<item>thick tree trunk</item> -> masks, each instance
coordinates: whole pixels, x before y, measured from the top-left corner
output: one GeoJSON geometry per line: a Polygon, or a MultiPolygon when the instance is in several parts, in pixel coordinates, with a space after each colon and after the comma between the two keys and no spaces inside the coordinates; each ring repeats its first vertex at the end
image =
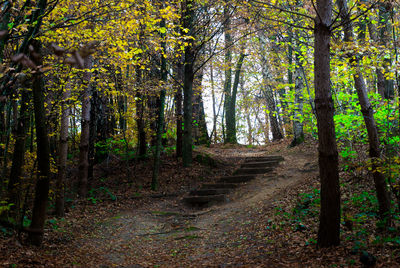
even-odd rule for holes
{"type": "MultiPolygon", "coordinates": [[[[90,122],[91,100],[90,102],[91,94],[91,78],[92,74],[90,72],[86,72],[84,76],[84,80],[86,84],[84,90],[82,97],[82,104],[81,127],[81,133],[79,149],[79,187],[78,192],[81,197],[85,197],[87,193],[88,189],[89,159],[88,155],[89,153],[90,126],[90,122]]],[[[85,69],[91,69],[93,63],[91,57],[85,58],[85,69]]]]}
{"type": "MultiPolygon", "coordinates": [[[[368,98],[368,92],[363,75],[360,70],[358,60],[354,57],[350,59],[351,63],[356,70],[354,77],[355,86],[357,93],[368,135],[369,147],[369,155],[372,161],[372,171],[378,200],[380,217],[390,219],[390,210],[391,202],[384,175],[378,170],[379,166],[378,162],[381,156],[378,132],[375,121],[373,109],[368,98]]],[[[347,42],[354,42],[354,37],[352,23],[349,17],[348,9],[346,0],[338,0],[338,5],[340,12],[342,21],[344,22],[344,34],[345,32],[344,41],[347,42]]]]}
{"type": "MultiPolygon", "coordinates": [[[[184,99],[183,107],[184,111],[184,120],[183,143],[183,166],[187,167],[191,166],[192,162],[192,148],[193,144],[192,137],[192,105],[193,91],[194,69],[195,52],[193,46],[194,44],[193,39],[189,39],[188,44],[185,48],[184,73],[184,83],[183,87],[184,99]]],[[[194,24],[193,26],[194,14],[194,0],[185,0],[184,4],[183,21],[183,27],[189,30],[189,34],[193,34],[194,24]]]]}
{"type": "Polygon", "coordinates": [[[64,217],[65,213],[65,202],[64,195],[65,191],[66,169],[67,165],[68,147],[68,133],[69,123],[70,109],[67,103],[70,96],[71,92],[68,84],[63,93],[63,100],[61,104],[61,123],[60,127],[59,148],[58,171],[57,175],[56,188],[56,193],[55,212],[56,216],[60,217],[64,217]]]}
{"type": "MultiPolygon", "coordinates": [[[[50,149],[46,121],[46,113],[44,105],[44,79],[42,73],[38,72],[34,75],[32,88],[36,130],[37,152],[38,173],[36,182],[34,203],[32,213],[32,218],[29,235],[29,241],[35,245],[40,245],[43,238],[44,226],[46,218],[50,177],[50,149]]],[[[41,45],[39,41],[34,41],[32,42],[35,52],[41,55],[41,45]]],[[[38,66],[42,65],[42,59],[34,59],[36,65],[38,66]]]]}
{"type": "Polygon", "coordinates": [[[327,247],[339,245],[340,241],[340,193],[338,167],[338,154],[335,133],[335,127],[333,118],[334,112],[334,107],[331,93],[330,76],[330,48],[331,30],[332,2],[331,0],[321,0],[317,2],[317,16],[315,19],[314,71],[315,69],[315,100],[317,120],[318,134],[319,168],[321,184],[321,189],[320,193],[321,199],[320,220],[317,243],[319,247],[327,247]]]}

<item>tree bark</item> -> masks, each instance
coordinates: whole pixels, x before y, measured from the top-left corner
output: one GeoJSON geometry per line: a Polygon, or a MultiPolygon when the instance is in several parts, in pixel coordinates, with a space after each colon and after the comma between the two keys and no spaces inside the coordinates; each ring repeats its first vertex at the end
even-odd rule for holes
{"type": "Polygon", "coordinates": [[[213,127],[211,132],[210,139],[214,139],[213,140],[215,144],[217,141],[217,120],[216,105],[215,86],[214,79],[213,66],[211,62],[210,64],[210,73],[211,91],[212,102],[213,114],[213,127]]]}
{"type": "Polygon", "coordinates": [[[223,26],[224,34],[225,57],[224,60],[225,75],[224,86],[225,102],[224,100],[225,123],[225,134],[224,143],[237,143],[235,133],[235,125],[232,118],[229,109],[232,97],[231,87],[232,89],[232,48],[231,23],[229,5],[226,3],[224,7],[224,20],[225,22],[223,26]],[[233,123],[233,129],[231,128],[233,123]]]}
{"type": "Polygon", "coordinates": [[[176,157],[182,157],[183,136],[182,121],[183,117],[181,116],[183,115],[182,110],[182,87],[184,74],[183,76],[184,69],[183,71],[183,65],[180,60],[179,60],[176,67],[176,80],[180,83],[178,83],[176,92],[175,97],[175,105],[176,127],[176,157]]]}
{"type": "MultiPolygon", "coordinates": [[[[192,115],[193,117],[192,108],[193,88],[194,72],[194,68],[195,52],[193,47],[194,43],[192,37],[187,41],[189,45],[185,47],[184,74],[184,87],[183,85],[184,101],[183,105],[184,113],[184,120],[183,143],[183,166],[187,167],[191,166],[192,162],[192,148],[193,144],[192,137],[192,115]]],[[[193,34],[194,28],[193,22],[194,18],[194,0],[185,0],[184,4],[183,17],[183,27],[189,30],[189,34],[193,34]]]]}
{"type": "Polygon", "coordinates": [[[318,134],[319,167],[321,186],[320,194],[321,198],[320,221],[319,226],[317,243],[319,247],[326,247],[335,246],[340,244],[340,193],[338,167],[338,154],[335,133],[335,127],[333,118],[334,112],[334,107],[331,93],[330,76],[330,47],[331,31],[330,27],[332,22],[332,0],[321,0],[317,2],[317,16],[315,19],[314,69],[315,75],[315,100],[317,120],[318,134]]]}
{"type": "MultiPolygon", "coordinates": [[[[295,69],[295,99],[294,104],[295,104],[293,124],[293,135],[294,133],[293,139],[290,146],[295,146],[301,144],[304,140],[304,136],[302,119],[303,113],[303,90],[304,86],[301,65],[302,67],[302,63],[300,59],[300,55],[301,51],[300,46],[297,41],[296,43],[295,60],[296,64],[295,69]]],[[[296,32],[296,40],[300,39],[296,32]]]]}
{"type": "MultiPolygon", "coordinates": [[[[28,108],[29,102],[29,93],[26,89],[22,89],[21,97],[20,112],[18,120],[17,127],[15,134],[15,142],[13,156],[12,165],[10,173],[8,185],[8,189],[9,203],[12,203],[13,205],[10,212],[11,217],[18,216],[18,212],[21,207],[20,203],[22,190],[20,178],[22,173],[24,163],[24,159],[26,148],[26,140],[27,132],[29,127],[30,115],[28,108]]],[[[14,219],[18,222],[18,219],[14,219]]]]}
{"type": "MultiPolygon", "coordinates": [[[[158,175],[159,177],[160,161],[160,155],[162,147],[162,138],[164,123],[164,116],[165,102],[166,92],[165,88],[167,81],[167,62],[163,53],[161,56],[161,81],[163,82],[162,87],[158,101],[158,114],[156,132],[156,146],[154,156],[154,163],[152,180],[151,187],[152,190],[157,190],[159,186],[158,175]]],[[[161,46],[163,50],[165,54],[166,52],[165,33],[161,34],[162,41],[161,46]]],[[[160,28],[164,28],[166,24],[165,19],[162,19],[160,23],[160,28]]]]}
{"type": "MultiPolygon", "coordinates": [[[[91,103],[90,99],[91,95],[91,78],[92,74],[88,71],[84,74],[84,80],[86,84],[84,87],[84,91],[82,97],[82,104],[81,127],[81,133],[79,149],[79,187],[78,192],[81,197],[86,197],[88,185],[89,165],[89,156],[88,158],[89,150],[90,126],[90,119],[91,103]]],[[[85,58],[85,68],[91,70],[93,62],[92,57],[85,58]]]]}
{"type": "Polygon", "coordinates": [[[67,103],[70,97],[71,93],[68,83],[63,92],[63,99],[61,105],[61,123],[60,127],[59,148],[58,171],[57,175],[56,188],[56,193],[55,212],[56,216],[61,217],[65,217],[65,202],[64,198],[65,188],[66,173],[68,150],[68,133],[69,123],[70,109],[67,103]]]}
{"type": "MultiPolygon", "coordinates": [[[[32,218],[28,240],[34,245],[40,245],[42,242],[47,208],[50,177],[50,149],[46,121],[46,111],[44,105],[44,88],[45,82],[41,72],[34,73],[34,75],[32,88],[36,130],[37,150],[37,155],[38,171],[35,189],[35,195],[32,213],[32,218]]],[[[32,41],[32,44],[36,53],[42,55],[40,41],[32,41]]],[[[38,66],[42,65],[42,59],[34,59],[34,63],[38,66]]]]}
{"type": "Polygon", "coordinates": [[[138,153],[139,157],[145,157],[147,152],[146,134],[145,130],[144,111],[144,97],[142,93],[141,94],[142,78],[142,71],[140,70],[140,66],[138,66],[137,69],[137,83],[138,87],[136,90],[136,118],[137,128],[138,134],[137,132],[138,146],[138,153]]]}
{"type": "Polygon", "coordinates": [[[232,88],[231,94],[229,97],[229,101],[227,105],[226,112],[226,128],[227,142],[230,143],[236,144],[237,142],[236,131],[236,100],[241,71],[245,56],[244,46],[237,62],[235,69],[234,82],[232,88]]]}

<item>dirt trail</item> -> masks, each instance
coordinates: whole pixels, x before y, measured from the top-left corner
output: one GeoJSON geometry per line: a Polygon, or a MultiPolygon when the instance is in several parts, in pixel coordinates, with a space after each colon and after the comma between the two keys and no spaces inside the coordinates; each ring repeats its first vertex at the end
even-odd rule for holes
{"type": "MultiPolygon", "coordinates": [[[[243,266],[240,256],[231,252],[233,248],[239,249],[246,243],[244,255],[249,254],[248,250],[257,250],[257,244],[266,242],[258,239],[254,233],[241,234],[236,240],[232,241],[232,233],[257,223],[255,218],[260,208],[267,206],[288,188],[295,187],[306,178],[317,175],[317,161],[314,153],[305,153],[288,149],[284,151],[273,153],[282,155],[286,158],[272,173],[259,176],[254,180],[244,185],[229,195],[230,202],[203,210],[192,210],[184,207],[177,197],[163,198],[134,210],[120,213],[101,222],[90,238],[80,241],[81,250],[89,252],[97,251],[101,257],[98,261],[98,267],[187,267],[212,266],[223,267],[233,265],[243,266]]],[[[224,150],[225,157],[230,158],[230,153],[237,156],[237,151],[224,150]]],[[[240,157],[262,155],[266,152],[241,154],[240,157]]]]}

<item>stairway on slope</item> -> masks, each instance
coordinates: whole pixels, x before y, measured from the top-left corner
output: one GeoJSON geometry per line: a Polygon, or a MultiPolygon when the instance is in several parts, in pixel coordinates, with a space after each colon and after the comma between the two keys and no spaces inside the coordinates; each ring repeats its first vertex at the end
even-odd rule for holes
{"type": "Polygon", "coordinates": [[[277,165],[285,159],[281,156],[265,156],[263,157],[247,157],[238,169],[234,171],[232,176],[228,176],[222,177],[215,183],[204,184],[198,189],[191,191],[188,196],[183,198],[183,202],[187,205],[194,208],[204,208],[229,201],[228,196],[230,192],[260,175],[272,172],[277,165]]]}

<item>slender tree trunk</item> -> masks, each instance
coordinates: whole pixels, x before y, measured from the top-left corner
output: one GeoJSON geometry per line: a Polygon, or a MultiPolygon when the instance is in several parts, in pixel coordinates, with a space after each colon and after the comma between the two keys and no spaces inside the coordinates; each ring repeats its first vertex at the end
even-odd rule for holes
{"type": "MultiPolygon", "coordinates": [[[[375,121],[373,109],[368,97],[368,92],[363,75],[360,70],[358,61],[355,56],[350,59],[351,63],[356,70],[354,77],[355,86],[357,93],[368,135],[369,145],[369,155],[372,161],[372,172],[375,184],[379,206],[380,216],[383,220],[386,216],[390,223],[390,210],[391,202],[384,175],[379,170],[379,160],[381,156],[378,132],[375,121]]],[[[343,23],[344,21],[344,34],[345,32],[344,41],[347,42],[354,42],[354,37],[352,23],[350,19],[346,0],[338,0],[338,5],[343,23]]]]}
{"type": "MultiPolygon", "coordinates": [[[[184,76],[184,85],[183,89],[184,97],[184,120],[183,143],[183,166],[187,167],[191,166],[192,162],[192,148],[193,144],[192,137],[192,107],[193,89],[194,71],[194,67],[195,53],[193,45],[194,45],[193,39],[188,39],[188,46],[185,47],[184,76]]],[[[194,12],[194,0],[185,0],[184,4],[183,21],[183,27],[189,30],[189,34],[193,34],[194,24],[193,26],[194,12]]]]}
{"type": "Polygon", "coordinates": [[[64,195],[65,191],[66,169],[67,165],[68,147],[68,135],[69,123],[70,109],[67,103],[70,97],[71,93],[68,83],[63,92],[63,100],[61,104],[61,123],[60,127],[59,150],[58,169],[56,185],[56,191],[55,214],[59,217],[64,217],[65,213],[65,202],[64,195]]]}
{"type": "Polygon", "coordinates": [[[261,58],[263,81],[263,85],[264,90],[263,91],[266,101],[269,112],[270,126],[272,134],[272,140],[274,141],[282,139],[283,137],[278,120],[277,111],[273,93],[272,87],[268,84],[270,79],[270,73],[268,67],[268,61],[266,57],[266,40],[264,34],[260,32],[259,35],[261,58]]]}
{"type": "Polygon", "coordinates": [[[292,29],[288,29],[288,39],[289,43],[288,48],[288,61],[289,65],[288,72],[288,78],[289,90],[292,90],[293,78],[292,66],[293,62],[293,33],[292,29]]]}
{"type": "Polygon", "coordinates": [[[248,129],[247,140],[248,144],[251,145],[253,144],[254,137],[253,136],[253,131],[251,119],[251,108],[248,97],[248,93],[245,89],[245,83],[244,78],[245,77],[241,76],[240,81],[240,90],[243,97],[243,105],[241,109],[244,109],[244,112],[247,125],[248,129]]]}
{"type": "Polygon", "coordinates": [[[182,89],[181,85],[183,84],[183,74],[184,70],[183,69],[183,65],[179,59],[179,62],[177,63],[176,78],[179,83],[178,83],[176,92],[175,97],[175,103],[176,125],[176,137],[177,135],[176,144],[176,156],[178,157],[182,157],[183,133],[182,127],[183,125],[182,118],[183,120],[182,105],[182,89]]]}
{"type": "Polygon", "coordinates": [[[335,133],[335,127],[333,118],[334,112],[334,107],[331,93],[330,76],[330,47],[331,31],[330,27],[332,20],[332,0],[321,0],[317,2],[317,16],[315,20],[314,71],[315,69],[315,100],[317,120],[318,134],[319,168],[321,184],[321,190],[320,192],[321,200],[320,221],[318,233],[318,247],[324,247],[335,246],[340,243],[340,193],[338,167],[338,154],[335,133]]]}
{"type": "MultiPolygon", "coordinates": [[[[143,93],[143,77],[144,75],[140,65],[136,65],[136,97],[135,95],[136,100],[135,104],[136,114],[137,136],[137,143],[138,156],[143,159],[146,156],[147,150],[146,134],[145,130],[144,109],[145,97],[143,93]]],[[[145,26],[141,21],[139,24],[138,46],[144,51],[145,49],[143,41],[144,35],[144,30],[145,26]]],[[[140,10],[141,16],[145,17],[145,12],[146,12],[145,8],[141,5],[140,10]]],[[[140,59],[144,56],[139,53],[138,58],[140,59]]]]}
{"type": "Polygon", "coordinates": [[[201,91],[195,94],[195,99],[193,107],[194,112],[193,113],[195,117],[196,123],[194,134],[195,135],[194,139],[196,143],[196,145],[209,145],[210,143],[210,139],[207,131],[207,127],[205,113],[203,100],[201,91]]]}
{"type": "Polygon", "coordinates": [[[211,62],[210,67],[210,72],[211,90],[212,103],[213,113],[213,128],[210,136],[211,140],[213,138],[215,144],[217,141],[217,120],[216,105],[215,86],[214,81],[213,66],[211,62]]]}
{"type": "MultiPolygon", "coordinates": [[[[34,75],[32,88],[36,130],[37,152],[38,173],[36,182],[34,203],[32,213],[32,218],[29,235],[29,241],[35,245],[40,245],[42,241],[46,216],[50,178],[50,148],[46,122],[46,113],[44,105],[44,90],[45,82],[42,73],[38,72],[34,75]]],[[[42,55],[40,41],[32,41],[32,44],[36,53],[42,55]]],[[[33,59],[38,67],[43,64],[41,59],[33,59]]]]}
{"type": "MultiPolygon", "coordinates": [[[[388,1],[384,1],[379,4],[379,33],[380,43],[386,48],[390,47],[389,41],[390,43],[391,25],[390,20],[391,16],[392,4],[388,1]]],[[[394,96],[394,83],[393,79],[385,78],[384,79],[384,97],[387,99],[392,99],[394,96]]],[[[383,67],[387,73],[391,71],[389,71],[391,64],[391,58],[384,57],[383,67]]]]}
{"type": "MultiPolygon", "coordinates": [[[[300,52],[301,54],[301,48],[299,44],[297,44],[296,47],[295,59],[296,63],[295,70],[295,106],[293,124],[293,132],[294,136],[290,146],[295,146],[301,144],[304,140],[304,136],[302,119],[303,115],[303,90],[304,86],[301,67],[302,63],[300,59],[301,57],[300,52]]],[[[300,37],[296,34],[297,39],[300,37]]]]}
{"type": "MultiPolygon", "coordinates": [[[[29,93],[26,89],[22,89],[21,97],[20,112],[17,127],[15,134],[15,142],[13,156],[12,165],[10,173],[8,185],[8,189],[9,203],[14,204],[12,208],[10,213],[11,217],[18,216],[18,212],[21,207],[20,203],[22,190],[21,186],[21,182],[20,178],[22,173],[24,163],[24,159],[26,148],[26,140],[27,132],[29,128],[30,115],[28,107],[29,105],[29,93]]],[[[15,218],[16,222],[19,222],[17,218],[15,218]]]]}
{"type": "MultiPolygon", "coordinates": [[[[88,163],[87,188],[90,189],[90,185],[93,180],[94,166],[96,161],[100,161],[97,152],[96,154],[95,143],[99,141],[98,139],[101,134],[99,136],[99,128],[105,126],[99,125],[98,118],[105,118],[105,114],[100,112],[102,111],[101,107],[101,103],[98,90],[95,84],[91,82],[90,87],[90,114],[89,131],[88,154],[88,163]]],[[[106,149],[100,148],[102,155],[101,160],[103,160],[106,153],[107,155],[106,149]]]]}
{"type": "Polygon", "coordinates": [[[193,112],[194,125],[193,134],[193,138],[196,145],[204,145],[208,146],[210,143],[210,139],[207,130],[206,119],[202,94],[203,69],[202,71],[201,69],[195,79],[194,83],[193,112]]]}
{"type": "MultiPolygon", "coordinates": [[[[118,97],[118,102],[119,120],[119,125],[120,133],[125,132],[126,132],[127,128],[127,120],[125,119],[127,110],[127,103],[126,96],[122,95],[121,95],[119,96],[118,97]]],[[[121,88],[122,90],[122,87],[121,88]]]]}
{"type": "MultiPolygon", "coordinates": [[[[376,27],[372,22],[368,22],[368,29],[372,40],[378,44],[382,46],[387,47],[388,43],[388,34],[390,34],[389,26],[390,12],[390,8],[386,8],[386,3],[378,3],[379,10],[378,21],[379,31],[376,27]]],[[[392,80],[385,78],[383,70],[387,72],[391,63],[389,59],[384,58],[382,66],[376,67],[377,83],[377,90],[383,99],[392,98],[394,90],[393,88],[394,84],[392,80]]]]}
{"type": "MultiPolygon", "coordinates": [[[[0,18],[0,31],[7,30],[8,30],[8,26],[10,19],[12,4],[13,1],[7,0],[2,5],[2,9],[0,14],[2,15],[2,18],[0,18]]],[[[0,38],[0,65],[3,61],[4,57],[4,49],[7,41],[7,37],[5,38],[0,38]]]]}
{"type": "Polygon", "coordinates": [[[224,9],[224,17],[225,23],[223,27],[224,31],[225,45],[225,57],[224,61],[225,75],[224,87],[225,99],[224,103],[225,121],[225,134],[224,143],[237,143],[236,139],[235,130],[236,126],[235,125],[234,118],[232,118],[229,108],[232,101],[232,91],[231,93],[232,87],[232,47],[231,24],[229,4],[225,4],[224,9]]]}
{"type": "MultiPolygon", "coordinates": [[[[167,81],[167,62],[163,53],[161,56],[161,80],[164,84],[162,86],[163,88],[161,89],[160,96],[158,100],[158,113],[156,133],[156,145],[154,157],[154,163],[152,180],[151,187],[152,190],[157,190],[159,186],[158,175],[159,177],[160,161],[160,155],[162,147],[162,138],[164,122],[164,116],[165,102],[166,92],[165,88],[167,81]]],[[[165,33],[161,35],[162,41],[161,46],[164,52],[166,51],[165,33]]],[[[165,19],[162,19],[160,23],[161,28],[165,27],[166,23],[165,24],[165,19]]]]}
{"type": "MultiPolygon", "coordinates": [[[[86,197],[88,189],[89,158],[88,154],[89,154],[90,125],[90,119],[91,103],[90,99],[91,91],[91,78],[92,74],[88,71],[84,74],[84,80],[86,83],[82,97],[82,104],[81,127],[81,133],[79,149],[80,150],[79,157],[79,188],[78,192],[81,197],[86,197]]],[[[91,70],[93,62],[92,57],[85,58],[85,68],[91,70]]]]}
{"type": "Polygon", "coordinates": [[[12,107],[11,102],[8,102],[6,106],[6,118],[4,134],[5,134],[4,143],[4,149],[2,150],[3,162],[2,178],[6,178],[7,170],[8,156],[8,152],[10,141],[11,131],[12,127],[11,120],[11,111],[12,107]]]}
{"type": "Polygon", "coordinates": [[[145,157],[147,151],[146,134],[145,130],[144,113],[144,97],[142,93],[141,92],[142,76],[142,72],[138,66],[137,71],[137,81],[138,87],[136,91],[136,119],[137,127],[138,135],[137,133],[138,145],[138,153],[139,157],[145,157]]]}
{"type": "Polygon", "coordinates": [[[244,60],[245,57],[244,46],[237,62],[235,70],[234,81],[231,94],[229,98],[229,101],[226,108],[226,128],[227,142],[229,143],[233,143],[233,144],[237,143],[236,130],[236,99],[238,88],[240,77],[241,70],[244,60]]]}

